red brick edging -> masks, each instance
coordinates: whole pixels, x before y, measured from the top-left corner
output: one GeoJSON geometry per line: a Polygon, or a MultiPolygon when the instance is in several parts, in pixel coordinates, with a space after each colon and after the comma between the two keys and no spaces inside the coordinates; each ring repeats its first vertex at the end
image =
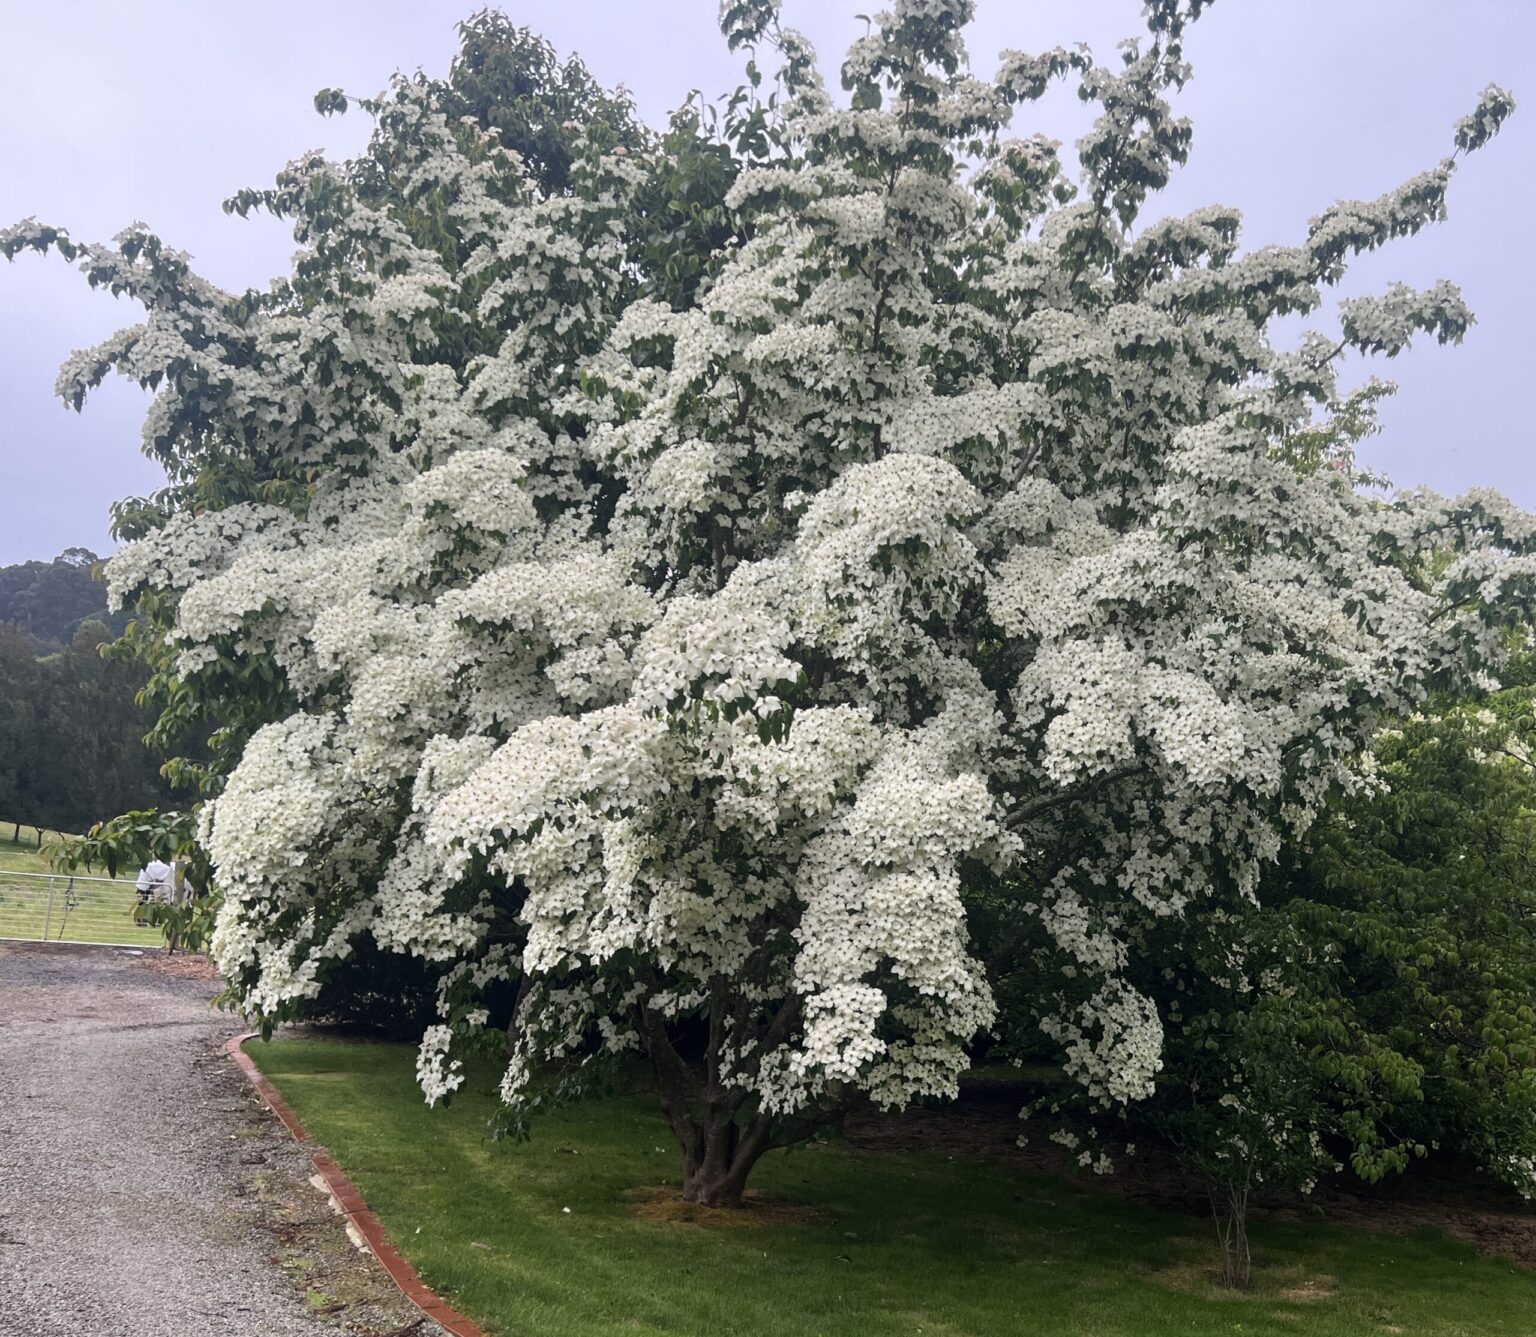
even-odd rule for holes
{"type": "Polygon", "coordinates": [[[331,1157],[313,1139],[288,1104],[242,1048],[244,1042],[260,1033],[251,1032],[233,1037],[224,1049],[297,1142],[310,1151],[310,1161],[343,1211],[381,1265],[408,1300],[453,1337],[487,1337],[482,1329],[427,1288],[409,1262],[395,1249],[383,1227],[355,1187],[331,1157]]]}

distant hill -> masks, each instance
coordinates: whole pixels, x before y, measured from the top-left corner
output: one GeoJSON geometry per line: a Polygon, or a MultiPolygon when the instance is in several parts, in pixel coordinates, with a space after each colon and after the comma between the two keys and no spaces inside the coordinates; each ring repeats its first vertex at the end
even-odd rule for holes
{"type": "Polygon", "coordinates": [[[105,623],[114,634],[120,634],[125,620],[122,615],[108,615],[105,585],[91,577],[92,567],[98,560],[97,555],[86,548],[70,547],[51,561],[29,561],[0,568],[0,622],[9,622],[35,640],[53,648],[69,644],[84,622],[95,619],[105,623]]]}

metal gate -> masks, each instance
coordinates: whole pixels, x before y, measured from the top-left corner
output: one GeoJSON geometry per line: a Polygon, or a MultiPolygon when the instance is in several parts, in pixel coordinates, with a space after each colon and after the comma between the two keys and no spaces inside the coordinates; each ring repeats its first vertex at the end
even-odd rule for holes
{"type": "Polygon", "coordinates": [[[161,930],[135,921],[139,904],[133,880],[0,870],[0,939],[149,947],[163,946],[161,930]]]}

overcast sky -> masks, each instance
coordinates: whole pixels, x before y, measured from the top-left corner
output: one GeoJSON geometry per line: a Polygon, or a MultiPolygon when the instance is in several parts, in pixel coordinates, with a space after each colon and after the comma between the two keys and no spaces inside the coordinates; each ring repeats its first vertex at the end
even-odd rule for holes
{"type": "MultiPolygon", "coordinates": [[[[1536,272],[1529,243],[1536,178],[1536,0],[1218,0],[1187,42],[1196,75],[1179,104],[1195,121],[1194,157],[1156,210],[1177,213],[1216,201],[1243,209],[1247,244],[1300,241],[1308,219],[1338,197],[1372,197],[1446,154],[1453,124],[1493,80],[1529,103],[1453,182],[1448,223],[1360,262],[1344,293],[1453,278],[1480,318],[1461,348],[1424,347],[1374,369],[1403,383],[1364,458],[1403,486],[1425,484],[1447,492],[1489,484],[1536,508],[1536,467],[1531,454],[1532,315],[1536,315],[1536,272]]],[[[398,69],[444,73],[455,48],[454,26],[475,0],[147,0],[56,0],[9,11],[0,50],[0,223],[31,215],[97,241],[141,219],[227,289],[258,285],[288,266],[292,240],[271,220],[227,218],[219,203],[241,186],[266,184],[287,161],[316,146],[338,156],[356,152],[368,130],[365,117],[317,118],[311,96],[322,86],[372,94],[398,69]]],[[[144,396],[132,386],[110,382],[76,416],[51,396],[56,368],[68,354],[137,319],[138,307],[90,291],[60,260],[27,255],[0,274],[0,565],[82,545],[109,552],[107,505],[116,497],[153,490],[162,479],[137,450],[144,396]]],[[[714,27],[716,0],[515,0],[507,12],[585,59],[602,82],[627,86],[654,125],[694,87],[713,97],[741,80],[714,27]]],[[[1102,61],[1139,25],[1140,0],[983,0],[968,42],[976,71],[990,75],[998,52],[1088,41],[1102,61]]],[[[786,20],[812,36],[830,74],[876,0],[785,0],[786,20]]],[[[1086,126],[1082,108],[1056,94],[1015,124],[1071,142],[1086,126]]],[[[1357,362],[1349,374],[1359,380],[1374,368],[1357,362]]]]}

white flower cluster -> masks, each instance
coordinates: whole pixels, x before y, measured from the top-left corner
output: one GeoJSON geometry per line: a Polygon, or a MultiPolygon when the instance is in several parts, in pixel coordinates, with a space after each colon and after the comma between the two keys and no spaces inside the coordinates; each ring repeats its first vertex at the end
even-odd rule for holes
{"type": "Polygon", "coordinates": [[[1079,1081],[1089,1098],[1106,1105],[1130,1103],[1151,1093],[1156,1072],[1161,1068],[1162,1026],[1154,1004],[1120,981],[1110,980],[1070,1018],[1047,1018],[1044,1024],[1047,1033],[1063,1047],[1067,1072],[1079,1081]]]}

